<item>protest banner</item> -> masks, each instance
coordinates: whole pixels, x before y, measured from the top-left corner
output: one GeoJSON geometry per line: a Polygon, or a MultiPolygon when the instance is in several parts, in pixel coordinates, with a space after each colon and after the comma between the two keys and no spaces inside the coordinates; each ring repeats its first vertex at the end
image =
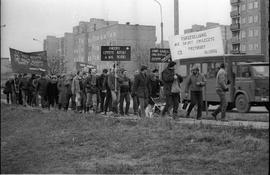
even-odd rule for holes
{"type": "Polygon", "coordinates": [[[151,48],[150,51],[150,62],[159,63],[166,63],[171,61],[171,58],[170,49],[156,48],[151,48]]]}
{"type": "Polygon", "coordinates": [[[131,59],[131,47],[129,46],[101,46],[101,61],[130,61],[131,59]]]}
{"type": "Polygon", "coordinates": [[[39,74],[43,72],[46,73],[48,68],[47,61],[47,56],[46,51],[32,52],[28,53],[24,52],[14,49],[10,48],[11,65],[13,72],[20,73],[28,73],[39,74]]]}
{"type": "Polygon", "coordinates": [[[224,55],[224,51],[222,37],[221,30],[220,26],[216,28],[210,29],[202,31],[189,33],[184,35],[178,35],[170,37],[169,41],[172,58],[172,60],[182,59],[183,58],[204,57],[211,56],[224,55]]]}
{"type": "Polygon", "coordinates": [[[91,69],[95,68],[96,70],[97,67],[98,66],[94,65],[82,62],[76,62],[76,69],[77,71],[81,71],[81,70],[85,72],[88,72],[90,68],[91,69]]]}

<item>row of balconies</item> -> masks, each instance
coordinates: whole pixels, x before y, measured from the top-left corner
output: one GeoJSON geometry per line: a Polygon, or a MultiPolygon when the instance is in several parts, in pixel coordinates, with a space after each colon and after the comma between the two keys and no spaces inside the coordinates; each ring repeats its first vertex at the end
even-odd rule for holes
{"type": "Polygon", "coordinates": [[[231,11],[230,14],[231,18],[241,17],[240,16],[240,15],[239,11],[235,10],[236,11],[231,11]]]}
{"type": "Polygon", "coordinates": [[[240,0],[231,0],[230,3],[231,1],[231,5],[235,5],[240,3],[242,1],[240,0]]]}
{"type": "Polygon", "coordinates": [[[231,31],[235,31],[240,30],[240,23],[233,23],[235,24],[231,24],[230,27],[231,31]]]}

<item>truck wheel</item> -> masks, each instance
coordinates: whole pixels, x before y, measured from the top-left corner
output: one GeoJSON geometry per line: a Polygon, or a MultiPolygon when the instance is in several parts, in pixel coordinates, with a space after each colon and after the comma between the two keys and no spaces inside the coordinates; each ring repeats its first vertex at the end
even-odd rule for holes
{"type": "Polygon", "coordinates": [[[235,102],[236,107],[238,112],[242,113],[246,113],[249,112],[250,108],[251,107],[248,99],[246,95],[242,94],[238,94],[240,95],[237,95],[235,102]]]}

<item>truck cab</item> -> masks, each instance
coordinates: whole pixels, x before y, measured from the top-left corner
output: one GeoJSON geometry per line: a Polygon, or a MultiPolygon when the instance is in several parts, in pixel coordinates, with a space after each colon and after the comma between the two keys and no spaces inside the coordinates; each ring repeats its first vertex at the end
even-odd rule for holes
{"type": "Polygon", "coordinates": [[[245,63],[241,62],[243,63],[238,63],[237,66],[235,75],[234,90],[234,102],[235,106],[239,112],[249,112],[251,106],[265,106],[269,112],[269,62],[259,62],[245,63]]]}

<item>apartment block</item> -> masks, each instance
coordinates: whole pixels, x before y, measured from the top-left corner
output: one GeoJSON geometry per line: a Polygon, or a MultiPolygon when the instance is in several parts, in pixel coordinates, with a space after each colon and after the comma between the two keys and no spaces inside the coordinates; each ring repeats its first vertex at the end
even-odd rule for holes
{"type": "Polygon", "coordinates": [[[47,51],[47,56],[48,58],[57,57],[59,56],[59,38],[58,38],[54,36],[47,36],[45,40],[44,41],[44,50],[47,51]]]}
{"type": "Polygon", "coordinates": [[[75,71],[74,67],[73,49],[74,41],[73,37],[73,33],[64,33],[64,37],[47,36],[45,40],[44,41],[44,50],[47,51],[47,56],[48,58],[61,59],[65,62],[65,68],[67,72],[74,71],[75,71]]]}
{"type": "Polygon", "coordinates": [[[108,62],[100,61],[101,52],[100,50],[101,46],[110,46],[108,45],[117,46],[131,46],[131,61],[125,61],[118,63],[119,66],[126,69],[130,74],[134,74],[134,73],[142,64],[147,65],[151,67],[149,55],[150,49],[155,47],[156,38],[155,34],[156,30],[155,26],[151,26],[139,25],[138,24],[132,25],[127,23],[125,24],[116,24],[101,28],[95,31],[89,32],[88,41],[88,63],[92,64],[97,66],[98,71],[101,72],[105,68],[112,68],[113,62],[108,62]]]}
{"type": "Polygon", "coordinates": [[[221,27],[222,36],[224,49],[224,53],[227,54],[228,54],[231,49],[232,46],[231,45],[232,32],[230,30],[230,26],[228,25],[222,25],[218,23],[211,22],[207,22],[205,26],[203,25],[196,25],[198,24],[192,25],[193,26],[189,29],[185,29],[184,32],[184,34],[195,32],[206,30],[218,27],[221,27]]]}
{"type": "Polygon", "coordinates": [[[232,21],[231,27],[232,35],[232,48],[231,53],[236,54],[264,54],[267,60],[269,61],[269,0],[231,0],[231,10],[230,14],[232,21]]]}

